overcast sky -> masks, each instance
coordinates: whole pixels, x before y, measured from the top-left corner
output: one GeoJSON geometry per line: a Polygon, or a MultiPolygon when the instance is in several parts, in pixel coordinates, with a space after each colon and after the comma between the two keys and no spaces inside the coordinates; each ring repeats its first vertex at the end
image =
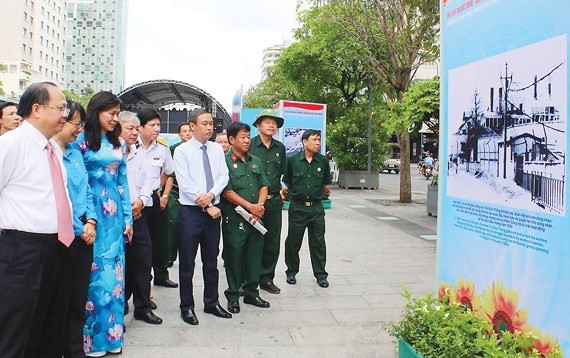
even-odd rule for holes
{"type": "Polygon", "coordinates": [[[292,30],[298,26],[295,12],[297,0],[158,0],[130,0],[127,39],[126,88],[142,81],[158,79],[170,79],[184,81],[199,87],[212,95],[231,113],[231,103],[234,95],[243,82],[244,90],[260,81],[262,56],[264,48],[275,45],[292,38],[292,30]]]}

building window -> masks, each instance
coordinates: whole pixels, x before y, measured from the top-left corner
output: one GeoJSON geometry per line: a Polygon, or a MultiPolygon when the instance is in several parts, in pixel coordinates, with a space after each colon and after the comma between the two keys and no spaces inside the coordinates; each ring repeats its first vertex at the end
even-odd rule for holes
{"type": "Polygon", "coordinates": [[[26,36],[27,34],[27,29],[25,28],[23,28],[23,35],[26,36]]]}
{"type": "Polygon", "coordinates": [[[28,15],[25,11],[24,13],[24,20],[27,21],[28,17],[28,15]]]}
{"type": "Polygon", "coordinates": [[[29,47],[29,53],[31,56],[32,52],[32,47],[29,47]]]}
{"type": "Polygon", "coordinates": [[[22,44],[23,48],[22,46],[24,52],[25,52],[27,48],[26,44],[22,44]]]}

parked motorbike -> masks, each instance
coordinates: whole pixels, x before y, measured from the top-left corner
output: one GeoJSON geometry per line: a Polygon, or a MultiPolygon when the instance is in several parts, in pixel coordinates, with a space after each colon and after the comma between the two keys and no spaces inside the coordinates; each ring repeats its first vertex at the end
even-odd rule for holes
{"type": "Polygon", "coordinates": [[[432,175],[432,166],[428,165],[426,165],[425,167],[424,165],[423,175],[425,176],[426,180],[429,180],[432,175]]]}

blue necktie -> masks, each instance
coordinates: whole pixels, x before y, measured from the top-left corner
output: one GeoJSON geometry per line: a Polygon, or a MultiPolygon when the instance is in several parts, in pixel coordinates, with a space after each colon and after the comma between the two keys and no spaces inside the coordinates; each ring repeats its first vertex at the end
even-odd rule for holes
{"type": "Polygon", "coordinates": [[[208,155],[207,152],[207,146],[202,144],[201,148],[203,151],[203,156],[202,156],[206,181],[206,192],[209,192],[212,188],[214,184],[211,168],[208,155]]]}

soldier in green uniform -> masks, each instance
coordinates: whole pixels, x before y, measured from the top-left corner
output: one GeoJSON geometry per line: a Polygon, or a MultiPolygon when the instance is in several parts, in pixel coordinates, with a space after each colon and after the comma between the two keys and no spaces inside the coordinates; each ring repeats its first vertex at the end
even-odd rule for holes
{"type": "Polygon", "coordinates": [[[267,309],[271,305],[260,297],[258,289],[263,249],[263,235],[251,225],[262,218],[265,212],[264,205],[266,201],[269,183],[264,173],[260,159],[249,153],[250,143],[250,129],[249,125],[234,121],[227,130],[228,139],[232,147],[225,157],[229,172],[229,181],[222,195],[223,199],[221,207],[223,216],[222,229],[224,248],[223,254],[228,285],[225,295],[228,301],[228,311],[235,314],[240,312],[238,291],[243,282],[244,303],[267,309]],[[237,213],[234,208],[239,205],[250,213],[249,222],[237,213]]]}
{"type": "MultiPolygon", "coordinates": [[[[169,177],[166,182],[164,192],[169,192],[169,198],[165,208],[161,215],[162,223],[166,240],[168,244],[168,267],[172,267],[177,258],[178,249],[177,238],[178,227],[179,195],[179,190],[178,186],[175,177],[169,177]]],[[[192,138],[192,134],[189,123],[185,122],[179,124],[178,129],[178,136],[180,137],[181,141],[169,147],[172,156],[174,156],[175,149],[180,145],[186,142],[192,138]]]]}
{"type": "Polygon", "coordinates": [[[309,249],[313,273],[320,287],[325,288],[329,286],[327,278],[328,274],[325,269],[326,259],[325,228],[325,213],[321,201],[328,190],[327,185],[331,183],[330,169],[328,159],[320,153],[321,141],[320,133],[315,130],[306,130],[302,136],[304,150],[290,156],[287,162],[287,169],[283,180],[287,186],[290,199],[288,233],[285,243],[285,255],[287,283],[296,284],[296,275],[299,271],[299,253],[302,243],[305,229],[308,228],[309,249]]]}
{"type": "Polygon", "coordinates": [[[275,111],[268,109],[264,109],[259,115],[253,125],[257,127],[259,135],[252,138],[250,153],[256,156],[261,160],[264,172],[270,184],[268,190],[267,200],[265,206],[265,213],[263,217],[263,222],[267,232],[264,237],[262,263],[260,278],[260,288],[272,294],[280,294],[280,289],[274,284],[275,270],[279,256],[282,221],[281,178],[286,169],[286,153],[285,146],[280,142],[273,138],[278,128],[282,128],[284,120],[276,115],[275,111]]]}

